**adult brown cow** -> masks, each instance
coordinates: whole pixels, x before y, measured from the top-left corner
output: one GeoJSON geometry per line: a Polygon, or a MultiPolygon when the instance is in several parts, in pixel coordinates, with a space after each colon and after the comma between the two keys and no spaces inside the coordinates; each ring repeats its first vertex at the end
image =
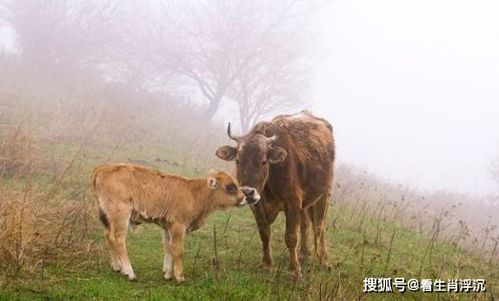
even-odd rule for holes
{"type": "Polygon", "coordinates": [[[325,239],[325,218],[331,193],[335,150],[332,126],[326,120],[316,117],[306,110],[297,114],[277,116],[269,122],[260,122],[245,136],[238,137],[232,136],[229,123],[227,132],[229,137],[237,142],[237,147],[223,146],[216,151],[216,155],[223,160],[236,161],[237,177],[241,185],[247,185],[256,188],[262,200],[251,208],[257,223],[263,247],[263,266],[269,269],[272,265],[270,242],[270,227],[280,211],[284,211],[286,218],[285,241],[290,254],[290,269],[295,279],[301,278],[301,268],[298,258],[297,249],[299,228],[301,228],[301,256],[304,260],[309,256],[308,233],[309,225],[313,225],[315,252],[318,256],[322,265],[329,267],[329,263],[325,239]]]}

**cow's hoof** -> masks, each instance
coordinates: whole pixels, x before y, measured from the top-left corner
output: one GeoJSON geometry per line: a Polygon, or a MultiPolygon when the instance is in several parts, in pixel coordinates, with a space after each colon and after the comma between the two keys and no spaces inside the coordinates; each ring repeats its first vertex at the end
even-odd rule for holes
{"type": "Polygon", "coordinates": [[[302,253],[299,257],[299,261],[302,266],[308,266],[309,262],[310,264],[310,259],[308,255],[302,255],[302,253]]]}
{"type": "Polygon", "coordinates": [[[272,263],[265,262],[261,263],[260,268],[260,269],[266,272],[270,272],[271,271],[273,267],[272,263]]]}
{"type": "Polygon", "coordinates": [[[167,280],[171,280],[172,279],[172,275],[170,274],[165,273],[164,275],[164,279],[167,280]]]}
{"type": "Polygon", "coordinates": [[[302,282],[303,280],[303,276],[301,272],[301,271],[297,270],[299,271],[291,271],[291,272],[290,276],[292,281],[296,283],[302,282]]]}
{"type": "Polygon", "coordinates": [[[178,276],[180,277],[176,277],[176,281],[177,283],[181,283],[185,282],[185,277],[183,276],[178,276]]]}
{"type": "Polygon", "coordinates": [[[326,269],[326,270],[331,271],[333,266],[328,259],[322,259],[320,262],[321,266],[326,269]]]}
{"type": "Polygon", "coordinates": [[[333,267],[334,266],[330,263],[329,262],[325,263],[321,263],[322,267],[328,271],[331,271],[333,267]]]}
{"type": "Polygon", "coordinates": [[[300,252],[299,257],[299,261],[302,262],[308,262],[308,261],[310,255],[310,253],[306,253],[306,252],[304,253],[300,252]]]}

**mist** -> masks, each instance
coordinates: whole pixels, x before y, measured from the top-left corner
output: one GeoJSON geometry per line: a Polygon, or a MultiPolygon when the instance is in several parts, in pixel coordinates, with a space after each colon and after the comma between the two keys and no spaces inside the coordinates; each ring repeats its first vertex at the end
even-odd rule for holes
{"type": "MultiPolygon", "coordinates": [[[[494,1],[434,0],[413,1],[279,0],[194,0],[172,1],[146,0],[0,0],[0,271],[0,299],[52,298],[120,300],[144,296],[162,299],[213,299],[223,293],[227,299],[364,300],[368,277],[405,277],[412,280],[443,277],[464,286],[465,280],[496,287],[499,256],[499,20],[499,4],[494,1]],[[209,219],[196,218],[179,226],[178,239],[185,237],[187,285],[167,285],[173,262],[176,281],[186,280],[177,269],[181,254],[172,260],[173,241],[169,217],[150,218],[127,204],[128,216],[143,218],[144,226],[126,219],[125,210],[106,210],[95,190],[97,166],[112,165],[150,172],[159,181],[129,177],[140,187],[156,183],[143,197],[105,196],[106,201],[147,202],[148,195],[155,196],[162,212],[173,217],[178,214],[156,192],[165,191],[180,204],[186,193],[178,193],[164,177],[181,177],[186,184],[197,182],[211,195],[214,188],[231,193],[247,171],[235,146],[254,140],[236,138],[257,129],[270,137],[277,124],[277,139],[261,139],[260,154],[247,162],[262,171],[261,201],[214,213],[209,219]],[[116,280],[119,271],[132,279],[124,248],[127,234],[139,277],[136,284],[116,280]],[[214,185],[213,169],[232,175],[231,184],[214,185]],[[113,213],[122,216],[131,227],[115,231],[113,213]],[[163,254],[163,278],[151,268],[163,254]],[[310,112],[262,123],[280,115],[304,111],[310,112]],[[317,149],[299,153],[308,134],[307,141],[317,149]],[[274,179],[292,179],[273,190],[274,179]],[[289,281],[285,279],[287,262],[292,267],[289,281]],[[322,175],[328,182],[309,184],[322,175]],[[334,144],[327,121],[333,126],[334,144]],[[104,268],[105,257],[113,264],[104,268]],[[198,232],[184,236],[186,229],[198,232]],[[295,137],[288,129],[300,131],[295,137]]],[[[494,298],[494,289],[473,291],[477,298],[494,298]]],[[[191,207],[207,207],[201,193],[191,207]]],[[[434,294],[420,293],[417,298],[433,300],[434,294]]],[[[457,298],[456,292],[441,295],[444,300],[457,298]]]]}
{"type": "Polygon", "coordinates": [[[496,193],[497,185],[491,178],[490,167],[499,150],[499,56],[499,23],[497,19],[499,4],[493,1],[335,1],[322,16],[323,26],[329,29],[328,44],[331,49],[330,55],[316,72],[313,93],[313,109],[327,115],[335,124],[340,160],[350,163],[401,183],[409,184],[427,190],[441,189],[477,195],[496,193]]]}
{"type": "MultiPolygon", "coordinates": [[[[499,12],[499,4],[493,1],[400,1],[333,1],[308,15],[312,34],[320,37],[315,42],[315,60],[309,71],[312,75],[309,88],[302,96],[306,101],[301,104],[293,104],[283,111],[291,112],[307,107],[317,114],[326,117],[333,123],[337,138],[339,162],[353,165],[400,183],[431,191],[441,189],[478,196],[483,196],[497,192],[497,185],[491,177],[490,168],[499,151],[499,87],[496,82],[499,77],[499,39],[499,23],[496,17],[499,12]]],[[[6,23],[0,29],[0,39],[4,51],[11,52],[19,51],[14,31],[6,23]]],[[[237,111],[226,101],[217,114],[218,123],[234,122],[237,111]]],[[[195,94],[190,100],[203,105],[203,95],[195,94]]],[[[259,119],[267,118],[273,114],[262,114],[259,119]]]]}

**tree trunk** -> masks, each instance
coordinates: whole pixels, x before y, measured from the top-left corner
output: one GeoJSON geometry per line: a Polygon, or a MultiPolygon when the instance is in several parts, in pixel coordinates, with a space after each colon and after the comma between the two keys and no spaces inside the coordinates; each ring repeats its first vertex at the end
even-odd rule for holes
{"type": "Polygon", "coordinates": [[[219,108],[222,97],[222,96],[215,95],[215,97],[211,99],[209,99],[209,104],[207,108],[204,113],[205,118],[208,120],[212,120],[218,109],[219,108]]]}

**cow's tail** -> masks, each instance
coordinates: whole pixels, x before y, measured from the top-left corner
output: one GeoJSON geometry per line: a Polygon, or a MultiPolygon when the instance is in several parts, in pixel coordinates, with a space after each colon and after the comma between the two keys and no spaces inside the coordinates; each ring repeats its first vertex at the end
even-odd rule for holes
{"type": "Polygon", "coordinates": [[[109,225],[109,220],[106,213],[104,211],[100,205],[99,198],[97,192],[97,179],[98,175],[96,169],[94,169],[91,176],[91,190],[99,208],[99,219],[103,225],[107,228],[109,228],[110,224],[109,225]]]}

